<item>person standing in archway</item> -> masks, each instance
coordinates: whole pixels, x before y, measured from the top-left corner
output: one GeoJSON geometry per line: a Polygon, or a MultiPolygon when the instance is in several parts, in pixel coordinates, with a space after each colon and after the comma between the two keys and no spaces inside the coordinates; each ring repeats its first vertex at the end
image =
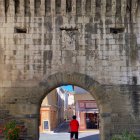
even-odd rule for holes
{"type": "Polygon", "coordinates": [[[74,140],[73,138],[75,135],[75,140],[79,140],[78,139],[78,135],[79,123],[76,119],[76,115],[73,115],[72,119],[73,118],[73,120],[71,120],[69,124],[70,130],[70,139],[73,140],[74,140]]]}

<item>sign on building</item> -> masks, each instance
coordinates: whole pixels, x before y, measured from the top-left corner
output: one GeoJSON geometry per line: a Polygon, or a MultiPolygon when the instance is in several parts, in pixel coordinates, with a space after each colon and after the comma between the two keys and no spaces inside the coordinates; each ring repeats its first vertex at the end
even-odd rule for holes
{"type": "Polygon", "coordinates": [[[43,123],[43,128],[44,130],[48,130],[49,128],[49,121],[48,120],[44,120],[43,123]]]}

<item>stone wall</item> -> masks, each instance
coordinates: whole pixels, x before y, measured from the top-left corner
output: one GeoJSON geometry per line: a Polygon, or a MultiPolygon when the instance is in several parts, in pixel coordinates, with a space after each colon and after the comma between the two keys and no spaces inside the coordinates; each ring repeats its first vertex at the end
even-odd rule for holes
{"type": "Polygon", "coordinates": [[[28,134],[34,136],[33,140],[38,140],[38,135],[33,135],[34,131],[38,132],[39,121],[38,120],[40,103],[43,99],[50,91],[59,86],[65,84],[72,84],[81,86],[93,94],[98,103],[100,109],[101,121],[101,126],[100,130],[101,134],[101,140],[108,140],[115,133],[119,133],[125,129],[130,129],[137,134],[140,134],[140,94],[139,90],[140,80],[140,63],[139,59],[140,31],[140,11],[139,13],[140,3],[135,0],[109,0],[13,0],[0,0],[0,85],[0,115],[1,119],[10,116],[26,120],[28,128],[28,134]]]}

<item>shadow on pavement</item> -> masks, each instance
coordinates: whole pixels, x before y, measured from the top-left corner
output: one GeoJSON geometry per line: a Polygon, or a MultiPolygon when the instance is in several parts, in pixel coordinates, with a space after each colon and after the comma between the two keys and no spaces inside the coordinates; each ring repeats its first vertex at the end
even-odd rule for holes
{"type": "Polygon", "coordinates": [[[78,139],[80,140],[99,140],[99,135],[97,134],[88,136],[84,137],[78,139]]]}
{"type": "Polygon", "coordinates": [[[59,125],[54,131],[54,133],[61,133],[68,132],[69,125],[69,121],[65,122],[64,122],[59,125]]]}

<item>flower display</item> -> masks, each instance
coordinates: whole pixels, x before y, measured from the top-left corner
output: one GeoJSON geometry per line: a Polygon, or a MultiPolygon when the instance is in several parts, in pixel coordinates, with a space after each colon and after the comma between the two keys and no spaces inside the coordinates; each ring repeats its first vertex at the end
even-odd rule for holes
{"type": "Polygon", "coordinates": [[[5,124],[3,131],[3,132],[5,139],[6,140],[18,140],[20,131],[20,127],[17,126],[16,121],[12,120],[13,121],[9,121],[9,122],[5,124]]]}

